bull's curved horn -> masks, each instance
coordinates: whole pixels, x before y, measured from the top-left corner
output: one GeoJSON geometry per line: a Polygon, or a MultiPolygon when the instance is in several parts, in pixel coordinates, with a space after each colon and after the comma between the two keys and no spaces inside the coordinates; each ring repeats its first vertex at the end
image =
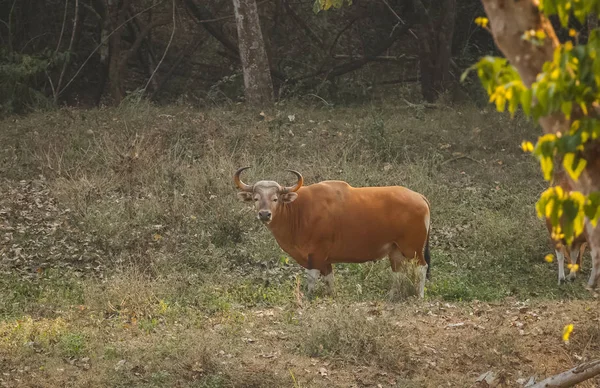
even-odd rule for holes
{"type": "Polygon", "coordinates": [[[286,187],[282,188],[282,193],[296,192],[298,190],[302,187],[303,183],[303,179],[302,175],[298,172],[294,170],[286,170],[293,173],[297,178],[297,182],[294,186],[286,187]]]}
{"type": "Polygon", "coordinates": [[[253,191],[253,187],[242,182],[240,178],[240,174],[245,170],[250,168],[250,166],[246,166],[239,169],[238,169],[234,175],[234,182],[239,189],[246,192],[250,192],[253,191]]]}

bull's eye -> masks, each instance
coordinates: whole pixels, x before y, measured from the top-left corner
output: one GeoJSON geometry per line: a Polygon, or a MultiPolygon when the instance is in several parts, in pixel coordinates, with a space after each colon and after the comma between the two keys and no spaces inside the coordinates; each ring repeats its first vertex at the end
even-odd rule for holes
{"type": "Polygon", "coordinates": [[[276,196],[273,200],[273,202],[277,202],[278,200],[276,196]]]}
{"type": "Polygon", "coordinates": [[[258,198],[254,198],[254,200],[256,203],[259,199],[258,198]]]}

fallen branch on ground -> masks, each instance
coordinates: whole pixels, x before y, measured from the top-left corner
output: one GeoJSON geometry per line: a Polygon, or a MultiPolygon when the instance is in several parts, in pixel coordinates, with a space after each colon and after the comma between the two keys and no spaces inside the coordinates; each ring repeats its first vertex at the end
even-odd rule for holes
{"type": "Polygon", "coordinates": [[[536,384],[530,386],[527,388],[563,388],[570,387],[600,374],[600,360],[594,360],[582,364],[565,372],[552,376],[536,384]]]}

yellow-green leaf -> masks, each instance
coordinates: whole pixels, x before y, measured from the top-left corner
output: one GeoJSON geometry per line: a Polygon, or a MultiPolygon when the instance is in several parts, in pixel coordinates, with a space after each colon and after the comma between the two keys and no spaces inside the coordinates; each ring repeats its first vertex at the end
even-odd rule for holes
{"type": "Polygon", "coordinates": [[[550,181],[551,177],[552,177],[553,167],[553,159],[550,157],[546,156],[542,156],[540,160],[540,163],[543,174],[546,181],[550,181]]]}
{"type": "Polygon", "coordinates": [[[573,153],[566,153],[563,160],[563,165],[565,169],[569,175],[573,180],[577,181],[580,175],[583,171],[587,163],[585,159],[581,158],[576,159],[576,155],[573,153]]]}
{"type": "Polygon", "coordinates": [[[572,101],[563,101],[561,105],[561,110],[567,119],[570,119],[572,108],[573,104],[572,101]]]}

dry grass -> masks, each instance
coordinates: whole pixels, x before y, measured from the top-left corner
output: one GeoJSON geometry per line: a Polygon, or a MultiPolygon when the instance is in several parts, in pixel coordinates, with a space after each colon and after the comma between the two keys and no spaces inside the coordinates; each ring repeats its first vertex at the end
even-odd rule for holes
{"type": "MultiPolygon", "coordinates": [[[[263,115],[238,107],[200,111],[184,106],[156,107],[142,104],[104,110],[66,110],[5,119],[0,125],[0,275],[0,383],[9,386],[181,386],[185,387],[292,386],[471,386],[479,375],[491,369],[510,386],[530,375],[543,376],[568,368],[582,358],[599,357],[597,304],[584,289],[582,277],[572,284],[556,287],[556,268],[542,260],[550,250],[544,225],[534,216],[533,204],[544,187],[535,162],[517,148],[522,139],[533,139],[537,132],[528,123],[468,106],[448,106],[432,111],[383,104],[331,109],[297,105],[279,106],[263,115]],[[344,264],[335,266],[337,297],[305,300],[297,283],[304,273],[279,247],[246,206],[237,201],[230,175],[241,165],[253,165],[245,180],[274,179],[287,184],[293,179],[283,171],[290,167],[302,172],[307,183],[340,178],[356,186],[401,184],[427,195],[432,205],[432,281],[427,285],[425,302],[411,299],[412,268],[398,280],[392,274],[387,260],[362,265],[344,264]],[[572,321],[576,328],[569,346],[559,340],[563,325],[572,321]]],[[[582,275],[590,272],[587,254],[582,275]]]]}

